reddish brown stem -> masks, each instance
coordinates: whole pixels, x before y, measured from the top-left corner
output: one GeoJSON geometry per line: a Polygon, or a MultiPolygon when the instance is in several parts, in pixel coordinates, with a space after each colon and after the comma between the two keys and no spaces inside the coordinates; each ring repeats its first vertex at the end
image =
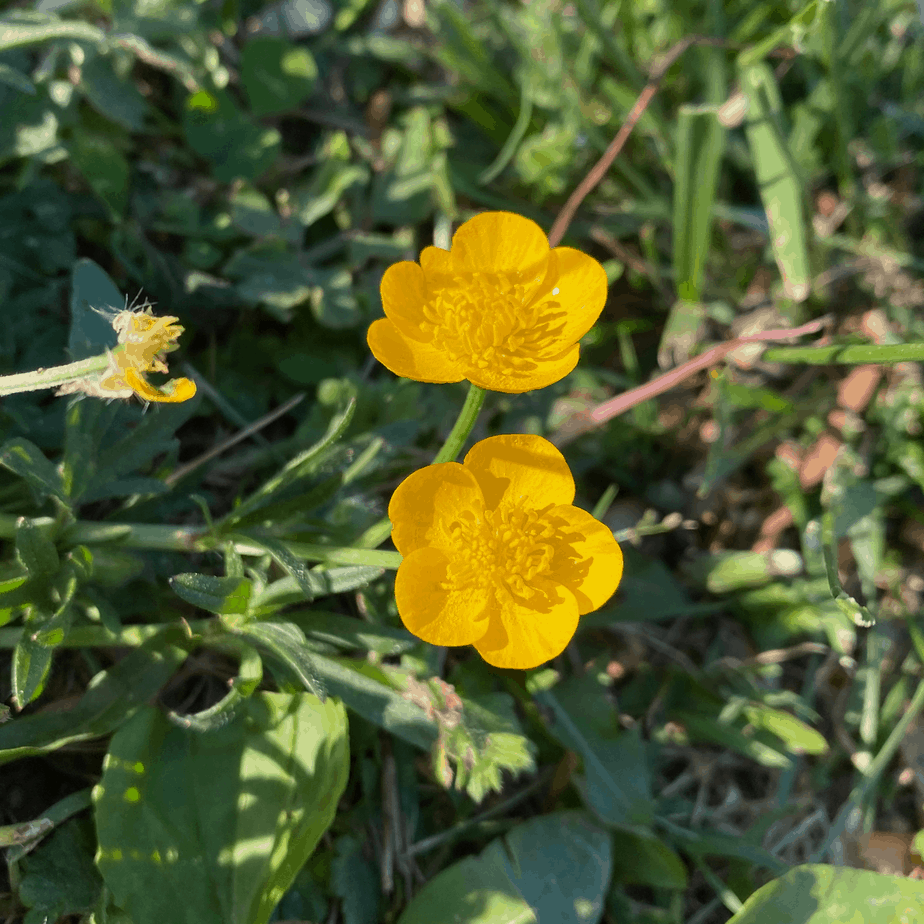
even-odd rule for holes
{"type": "Polygon", "coordinates": [[[757,334],[744,336],[715,346],[674,369],[649,382],[623,393],[571,418],[552,437],[552,442],[559,447],[566,445],[585,433],[649,399],[666,392],[694,374],[719,362],[731,352],[748,343],[784,340],[820,331],[828,322],[828,318],[823,317],[796,328],[769,330],[757,334]]]}

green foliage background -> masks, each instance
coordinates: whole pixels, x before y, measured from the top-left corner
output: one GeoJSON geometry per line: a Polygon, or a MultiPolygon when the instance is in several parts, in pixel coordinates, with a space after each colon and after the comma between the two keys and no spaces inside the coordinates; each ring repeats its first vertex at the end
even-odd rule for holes
{"type": "Polygon", "coordinates": [[[681,0],[538,2],[383,0],[46,0],[6,4],[0,27],[0,373],[31,370],[102,352],[113,334],[95,309],[150,301],[187,328],[171,374],[195,376],[200,394],[189,404],[151,408],[30,393],[0,403],[0,695],[0,846],[7,847],[0,913],[10,920],[145,923],[149,921],[590,922],[689,924],[910,920],[924,913],[924,890],[915,880],[862,870],[864,835],[887,832],[908,845],[922,823],[915,722],[924,704],[922,502],[924,498],[921,141],[924,136],[924,26],[911,0],[681,0]],[[627,144],[579,210],[564,239],[604,262],[612,293],[571,377],[532,395],[491,395],[472,438],[522,431],[560,437],[569,418],[731,337],[827,317],[828,347],[777,346],[699,374],[566,445],[581,503],[623,541],[628,565],[618,596],[584,620],[572,647],[552,665],[529,673],[492,670],[469,651],[432,649],[402,630],[391,594],[395,559],[375,533],[397,481],[433,459],[462,405],[464,390],[398,380],[371,360],[363,334],[382,309],[377,288],[385,267],[433,243],[447,248],[454,226],[484,208],[517,211],[550,229],[563,203],[604,152],[669,50],[695,36],[665,75],[627,144]],[[867,363],[872,390],[859,401],[854,366],[867,363]]]}

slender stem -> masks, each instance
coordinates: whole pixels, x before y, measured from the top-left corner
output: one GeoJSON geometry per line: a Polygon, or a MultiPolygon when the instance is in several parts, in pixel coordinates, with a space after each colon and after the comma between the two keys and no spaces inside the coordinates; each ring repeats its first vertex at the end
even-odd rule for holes
{"type": "Polygon", "coordinates": [[[108,368],[110,360],[108,353],[96,356],[63,365],[0,377],[0,396],[55,387],[101,373],[108,368]]]}
{"type": "MultiPolygon", "coordinates": [[[[64,529],[63,538],[68,545],[110,543],[120,547],[192,553],[215,551],[228,541],[208,534],[200,527],[189,527],[152,524],[104,523],[77,521],[64,529]]],[[[294,556],[302,560],[338,565],[367,565],[393,570],[397,569],[401,561],[400,553],[352,547],[337,547],[297,542],[285,542],[294,556]]],[[[264,549],[243,539],[230,539],[237,552],[243,555],[258,556],[266,554],[264,549]]],[[[18,517],[0,513],[0,538],[14,538],[18,517]]],[[[52,518],[37,518],[37,524],[53,524],[52,518]]]]}
{"type": "Polygon", "coordinates": [[[809,862],[817,863],[822,861],[835,841],[843,832],[853,811],[863,803],[894,756],[905,735],[906,731],[924,707],[924,680],[919,685],[903,716],[895,726],[880,750],[867,767],[862,779],[853,789],[829,829],[824,842],[811,858],[809,862]]]}
{"type": "MultiPolygon", "coordinates": [[[[469,392],[455,424],[441,449],[435,458],[433,464],[437,464],[455,460],[472,430],[485,399],[487,392],[474,384],[470,384],[469,392]]],[[[390,535],[392,526],[389,517],[385,517],[367,529],[356,541],[355,546],[359,549],[374,549],[390,535]]]]}
{"type": "Polygon", "coordinates": [[[792,346],[773,347],[766,350],[762,358],[766,362],[796,363],[816,365],[827,364],[846,364],[891,363],[924,360],[924,343],[907,343],[905,344],[864,344],[796,347],[792,346]]]}
{"type": "Polygon", "coordinates": [[[434,460],[434,464],[442,463],[455,460],[472,430],[485,399],[487,392],[474,384],[470,384],[468,395],[457,420],[445,443],[434,460]]]}

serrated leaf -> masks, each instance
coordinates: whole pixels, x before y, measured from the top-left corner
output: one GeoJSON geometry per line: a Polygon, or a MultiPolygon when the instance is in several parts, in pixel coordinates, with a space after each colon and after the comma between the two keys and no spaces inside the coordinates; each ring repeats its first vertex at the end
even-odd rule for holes
{"type": "Polygon", "coordinates": [[[310,695],[262,694],[249,699],[237,721],[204,736],[172,727],[156,709],[145,707],[113,737],[100,785],[94,794],[99,850],[96,861],[117,904],[128,912],[135,924],[187,920],[205,924],[264,924],[331,822],[346,783],[349,763],[346,714],[342,706],[330,700],[322,706],[310,695]]]}
{"type": "Polygon", "coordinates": [[[17,439],[6,442],[0,450],[0,464],[25,480],[36,497],[40,502],[50,495],[64,501],[66,497],[62,476],[56,467],[48,460],[37,446],[25,439],[17,439]]]}
{"type": "Polygon", "coordinates": [[[220,577],[195,573],[181,573],[170,578],[170,586],[177,595],[187,602],[218,615],[229,615],[242,614],[247,613],[252,590],[252,582],[246,578],[220,577]]]}

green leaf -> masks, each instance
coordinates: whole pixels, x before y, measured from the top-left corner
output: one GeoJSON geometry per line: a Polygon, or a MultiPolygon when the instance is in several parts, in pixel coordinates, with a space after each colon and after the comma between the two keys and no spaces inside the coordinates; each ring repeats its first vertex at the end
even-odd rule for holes
{"type": "Polygon", "coordinates": [[[656,835],[639,831],[615,830],[613,834],[613,879],[621,882],[680,891],[687,887],[687,869],[679,856],[656,835]]]}
{"type": "Polygon", "coordinates": [[[98,264],[85,257],[74,262],[71,269],[71,288],[70,307],[71,323],[67,349],[74,360],[96,356],[117,344],[117,335],[112,326],[110,313],[123,310],[125,302],[124,297],[108,275],[98,264]]]}
{"type": "Polygon", "coordinates": [[[130,167],[128,161],[116,145],[111,136],[94,134],[75,128],[69,146],[72,161],[84,176],[92,190],[109,209],[113,216],[119,219],[124,215],[128,203],[130,167]]]}
{"type": "Polygon", "coordinates": [[[42,644],[35,638],[33,625],[27,624],[13,654],[12,675],[13,694],[19,709],[23,708],[41,694],[50,668],[53,655],[53,648],[42,644]]]}
{"type": "Polygon", "coordinates": [[[34,852],[22,860],[22,876],[19,887],[19,898],[29,910],[24,919],[24,924],[45,924],[68,915],[82,914],[91,911],[98,900],[102,886],[102,879],[94,864],[94,841],[92,827],[86,819],[73,819],[65,824],[34,852]]]}
{"type": "Polygon", "coordinates": [[[259,36],[248,41],[241,54],[240,77],[253,114],[258,117],[293,110],[311,94],[318,76],[317,64],[306,48],[272,36],[259,36]]]}
{"type": "Polygon", "coordinates": [[[181,573],[170,578],[170,586],[177,595],[187,602],[218,615],[247,614],[252,588],[252,582],[246,578],[222,577],[193,573],[181,573]]]}
{"type": "Polygon", "coordinates": [[[808,253],[806,224],[802,196],[803,185],[797,171],[781,125],[782,105],[773,71],[764,62],[740,69],[739,78],[742,91],[748,98],[748,111],[745,130],[760,195],[768,220],[771,246],[781,274],[785,296],[796,301],[803,301],[810,293],[811,277],[808,253]]]}
{"type": "Polygon", "coordinates": [[[91,55],[81,68],[81,86],[91,104],[100,114],[128,131],[135,132],[143,132],[148,105],[145,98],[132,81],[120,78],[113,67],[113,61],[111,55],[91,55]]]}
{"type": "Polygon", "coordinates": [[[254,621],[230,627],[234,634],[258,644],[290,669],[304,686],[323,702],[326,698],[326,691],[316,669],[312,653],[306,642],[304,634],[298,626],[285,622],[262,622],[254,621]]]}
{"type": "Polygon", "coordinates": [[[535,770],[534,752],[536,747],[523,734],[515,714],[512,698],[503,692],[462,700],[458,724],[446,723],[441,733],[437,760],[447,758],[456,764],[455,783],[457,789],[464,789],[475,802],[480,802],[490,792],[500,792],[503,787],[503,770],[515,775],[535,770]]]}
{"type": "Polygon", "coordinates": [[[725,130],[713,111],[702,111],[690,106],[681,106],[678,114],[676,172],[673,218],[673,259],[677,291],[682,299],[695,302],[700,301],[707,260],[711,243],[712,215],[725,139],[725,130]]]}
{"type": "Polygon", "coordinates": [[[91,803],[91,790],[87,788],[73,793],[60,800],[43,812],[40,817],[28,823],[11,827],[25,829],[33,832],[17,842],[5,841],[0,837],[0,844],[7,847],[6,858],[9,864],[15,863],[28,853],[52,830],[76,814],[90,807],[91,803]]]}
{"type": "Polygon", "coordinates": [[[56,17],[34,14],[27,16],[17,17],[13,15],[0,17],[0,51],[15,47],[60,40],[101,44],[105,39],[105,34],[101,29],[78,20],[61,20],[56,17]]]}
{"type": "MultiPolygon", "coordinates": [[[[317,642],[330,649],[371,651],[383,656],[393,656],[410,650],[420,642],[403,628],[371,624],[360,619],[316,610],[286,612],[286,618],[300,626],[304,632],[309,644],[317,642]]],[[[0,606],[4,600],[0,595],[0,606]]]]}
{"type": "Polygon", "coordinates": [[[376,924],[380,921],[379,912],[380,892],[378,871],[363,855],[362,843],[350,835],[343,835],[336,841],[335,856],[331,863],[330,885],[333,891],[342,901],[341,907],[345,924],[376,924]]]}
{"type": "Polygon", "coordinates": [[[826,865],[806,865],[793,868],[781,877],[757,890],[728,924],[843,924],[848,920],[857,924],[879,924],[883,922],[912,922],[924,918],[924,884],[911,879],[881,875],[873,872],[826,865]]]}
{"type": "Polygon", "coordinates": [[[28,77],[9,65],[0,63],[0,82],[17,90],[32,96],[36,95],[36,89],[34,84],[28,77]]]}
{"type": "Polygon", "coordinates": [[[469,857],[445,869],[426,884],[410,903],[398,920],[398,924],[510,924],[596,924],[602,917],[604,899],[610,878],[611,848],[609,835],[599,829],[582,812],[561,812],[533,819],[512,829],[505,837],[495,840],[478,857],[469,857]]]}
{"type": "Polygon", "coordinates": [[[250,698],[236,721],[217,731],[203,735],[174,728],[156,709],[145,707],[113,737],[94,800],[99,845],[98,866],[117,904],[128,912],[135,924],[162,924],[166,921],[190,920],[202,924],[264,924],[331,822],[346,783],[349,763],[346,712],[332,700],[323,705],[310,695],[262,694],[250,698]]]}
{"type": "Polygon", "coordinates": [[[46,576],[56,573],[60,566],[60,561],[55,543],[47,536],[49,524],[43,526],[31,519],[22,518],[17,522],[15,538],[17,556],[31,576],[46,576]]]}
{"type": "Polygon", "coordinates": [[[85,693],[73,709],[52,713],[42,713],[16,719],[0,725],[0,764],[24,757],[47,753],[69,743],[103,736],[109,734],[159,691],[187,656],[181,648],[165,645],[161,639],[153,639],[129,654],[108,670],[98,674],[91,680],[85,693]]]}
{"type": "Polygon", "coordinates": [[[801,720],[787,712],[767,706],[761,703],[754,703],[744,707],[743,713],[751,726],[772,734],[781,740],[785,750],[791,754],[805,754],[818,755],[828,753],[828,744],[824,736],[801,720]]]}
{"type": "Polygon", "coordinates": [[[237,179],[254,180],[267,170],[277,157],[282,142],[278,130],[260,127],[239,110],[230,95],[224,90],[207,91],[199,90],[188,97],[184,108],[183,125],[188,143],[196,153],[210,161],[215,178],[221,182],[231,182],[237,179]]]}
{"type": "Polygon", "coordinates": [[[615,708],[605,695],[609,678],[590,669],[582,677],[574,677],[556,686],[553,690],[535,693],[535,700],[549,711],[548,729],[554,737],[582,759],[585,777],[577,782],[585,803],[606,823],[619,827],[647,826],[653,820],[654,814],[649,775],[643,744],[636,731],[622,730],[615,708]]]}
{"type": "Polygon", "coordinates": [[[15,439],[5,443],[0,451],[0,464],[25,480],[38,501],[44,500],[47,496],[52,495],[63,501],[65,497],[64,483],[60,471],[44,455],[37,446],[25,439],[15,439]]]}
{"type": "Polygon", "coordinates": [[[329,693],[342,699],[347,706],[361,717],[422,750],[429,750],[436,740],[438,732],[435,723],[429,719],[423,709],[412,704],[387,682],[385,673],[363,661],[351,661],[344,659],[332,659],[315,653],[313,664],[329,693]]]}
{"type": "Polygon", "coordinates": [[[292,196],[293,213],[304,227],[308,227],[332,211],[351,187],[367,180],[369,171],[364,165],[350,163],[350,146],[346,133],[338,132],[328,138],[319,160],[320,165],[307,184],[295,189],[292,196]]]}

